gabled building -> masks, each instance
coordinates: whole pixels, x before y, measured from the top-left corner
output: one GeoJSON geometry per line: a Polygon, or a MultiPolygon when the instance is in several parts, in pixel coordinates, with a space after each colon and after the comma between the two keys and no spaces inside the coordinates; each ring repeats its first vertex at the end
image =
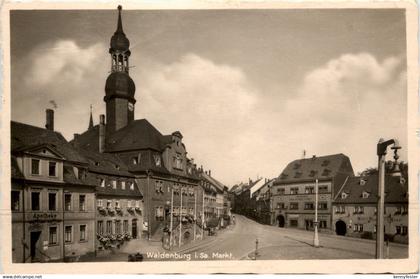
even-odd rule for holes
{"type": "Polygon", "coordinates": [[[251,189],[252,194],[251,195],[252,202],[255,206],[256,211],[255,214],[255,221],[265,224],[271,224],[271,188],[274,181],[273,179],[266,179],[262,180],[251,189]]]}
{"type": "MultiPolygon", "coordinates": [[[[337,235],[342,235],[374,239],[376,238],[376,232],[378,192],[378,175],[376,173],[366,176],[356,177],[352,177],[346,180],[344,184],[337,193],[333,202],[333,227],[337,235]]],[[[387,240],[404,243],[408,243],[408,184],[406,179],[401,176],[394,176],[386,174],[385,179],[385,202],[384,215],[385,235],[387,240]]]]}
{"type": "Polygon", "coordinates": [[[332,227],[332,203],[333,199],[347,179],[354,176],[353,169],[349,158],[343,154],[336,154],[325,156],[308,158],[295,160],[288,164],[281,174],[277,177],[273,183],[271,194],[271,201],[273,209],[273,224],[282,227],[290,227],[310,230],[314,227],[315,197],[315,192],[316,180],[318,180],[318,191],[319,195],[318,212],[319,230],[330,230],[332,227]]]}
{"type": "MultiPolygon", "coordinates": [[[[160,132],[146,119],[134,120],[135,102],[135,84],[129,74],[130,42],[123,31],[121,13],[121,6],[119,6],[117,29],[111,39],[109,51],[111,58],[111,72],[105,83],[105,95],[103,99],[106,106],[106,116],[101,116],[99,125],[93,126],[73,139],[73,144],[83,149],[95,152],[112,154],[119,158],[127,167],[128,171],[132,174],[144,198],[143,226],[149,239],[155,236],[158,240],[168,226],[170,220],[172,204],[179,207],[179,214],[184,217],[190,214],[198,195],[200,194],[199,179],[196,166],[192,159],[188,158],[186,148],[182,140],[182,135],[178,130],[168,135],[164,135],[160,132]]],[[[200,215],[195,211],[193,215],[200,215]]],[[[186,240],[190,235],[185,235],[186,240]]]]}
{"type": "Polygon", "coordinates": [[[95,179],[88,173],[88,161],[71,146],[60,133],[54,131],[53,110],[47,110],[47,129],[40,128],[12,121],[11,126],[11,200],[12,222],[12,260],[17,263],[57,261],[61,261],[95,252],[95,179]]]}

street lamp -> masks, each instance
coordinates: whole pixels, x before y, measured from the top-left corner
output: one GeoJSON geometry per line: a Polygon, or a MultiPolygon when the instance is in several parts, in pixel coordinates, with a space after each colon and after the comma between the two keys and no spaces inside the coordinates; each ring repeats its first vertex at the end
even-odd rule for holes
{"type": "Polygon", "coordinates": [[[377,233],[376,242],[376,259],[384,259],[384,253],[384,222],[385,190],[385,157],[388,146],[394,144],[392,148],[394,150],[396,161],[398,158],[397,152],[400,147],[397,140],[392,139],[385,141],[381,138],[377,144],[378,166],[378,195],[379,197],[377,207],[377,226],[376,235],[377,233]]]}
{"type": "Polygon", "coordinates": [[[315,214],[314,231],[314,247],[318,248],[319,246],[318,229],[318,179],[316,179],[315,184],[315,214]]]}

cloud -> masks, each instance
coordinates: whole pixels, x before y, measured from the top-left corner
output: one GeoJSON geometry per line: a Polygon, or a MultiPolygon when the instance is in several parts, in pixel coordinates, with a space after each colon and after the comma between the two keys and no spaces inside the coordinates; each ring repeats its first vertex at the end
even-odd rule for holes
{"type": "Polygon", "coordinates": [[[137,116],[148,119],[163,132],[169,133],[179,129],[183,134],[189,156],[196,158],[197,164],[204,164],[204,168],[210,168],[222,178],[234,177],[251,168],[251,166],[243,166],[247,160],[243,160],[244,152],[249,146],[244,138],[248,132],[248,125],[253,117],[252,112],[257,102],[256,90],[248,81],[247,77],[241,69],[229,65],[217,64],[210,60],[195,54],[187,54],[171,64],[149,63],[136,78],[138,91],[136,95],[140,102],[136,106],[137,116]]]}
{"type": "Polygon", "coordinates": [[[12,118],[15,120],[43,127],[45,118],[44,113],[45,108],[53,106],[49,100],[54,101],[57,107],[56,120],[56,126],[67,138],[71,138],[74,133],[83,131],[88,125],[89,104],[93,104],[94,108],[103,112],[102,97],[104,93],[104,83],[109,65],[109,60],[103,59],[108,54],[105,45],[97,44],[84,47],[71,40],[59,40],[55,41],[49,41],[33,49],[30,53],[13,64],[17,69],[13,71],[12,80],[12,118]]]}

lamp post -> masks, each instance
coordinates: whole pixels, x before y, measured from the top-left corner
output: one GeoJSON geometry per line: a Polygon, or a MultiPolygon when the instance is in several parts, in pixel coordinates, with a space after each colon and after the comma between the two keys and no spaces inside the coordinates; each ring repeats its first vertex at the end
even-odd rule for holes
{"type": "Polygon", "coordinates": [[[377,226],[376,235],[377,233],[376,242],[376,259],[384,259],[384,222],[385,190],[385,157],[388,145],[394,144],[393,148],[396,155],[397,151],[400,147],[397,140],[392,139],[385,141],[381,138],[377,144],[378,166],[378,197],[379,197],[377,205],[377,226]]]}
{"type": "Polygon", "coordinates": [[[318,179],[316,179],[315,184],[315,214],[314,231],[314,247],[318,248],[319,246],[318,229],[318,179]]]}

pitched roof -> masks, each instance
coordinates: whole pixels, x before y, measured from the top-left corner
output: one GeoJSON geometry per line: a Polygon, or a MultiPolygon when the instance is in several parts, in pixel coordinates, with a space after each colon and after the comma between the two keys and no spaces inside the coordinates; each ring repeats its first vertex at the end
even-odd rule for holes
{"type": "Polygon", "coordinates": [[[79,163],[87,163],[87,160],[73,148],[73,146],[58,132],[45,129],[22,123],[11,121],[11,152],[18,152],[28,147],[32,147],[38,145],[47,144],[53,147],[58,152],[63,155],[66,160],[79,163]]]}
{"type": "Polygon", "coordinates": [[[204,172],[203,173],[202,171],[201,176],[213,185],[214,185],[218,192],[223,192],[224,186],[223,184],[216,179],[214,177],[210,176],[204,172]]]}
{"type": "MultiPolygon", "coordinates": [[[[336,196],[334,203],[341,204],[368,203],[377,203],[378,197],[378,177],[377,173],[372,175],[363,177],[350,177],[336,196]],[[343,192],[347,193],[345,198],[341,197],[343,192]],[[369,193],[363,197],[364,192],[369,193]]],[[[385,175],[385,203],[404,203],[408,202],[408,183],[405,181],[400,181],[400,177],[396,177],[389,175],[385,175]]]]}
{"type": "Polygon", "coordinates": [[[310,181],[317,179],[330,179],[336,176],[341,173],[342,174],[344,173],[353,176],[354,174],[351,163],[349,159],[346,155],[340,153],[332,155],[302,159],[295,160],[288,164],[283,171],[275,181],[275,184],[291,183],[295,182],[310,181]]]}
{"type": "Polygon", "coordinates": [[[16,178],[21,179],[19,178],[24,178],[24,176],[20,170],[19,165],[18,167],[17,161],[15,156],[11,156],[11,176],[12,178],[16,178]]]}

